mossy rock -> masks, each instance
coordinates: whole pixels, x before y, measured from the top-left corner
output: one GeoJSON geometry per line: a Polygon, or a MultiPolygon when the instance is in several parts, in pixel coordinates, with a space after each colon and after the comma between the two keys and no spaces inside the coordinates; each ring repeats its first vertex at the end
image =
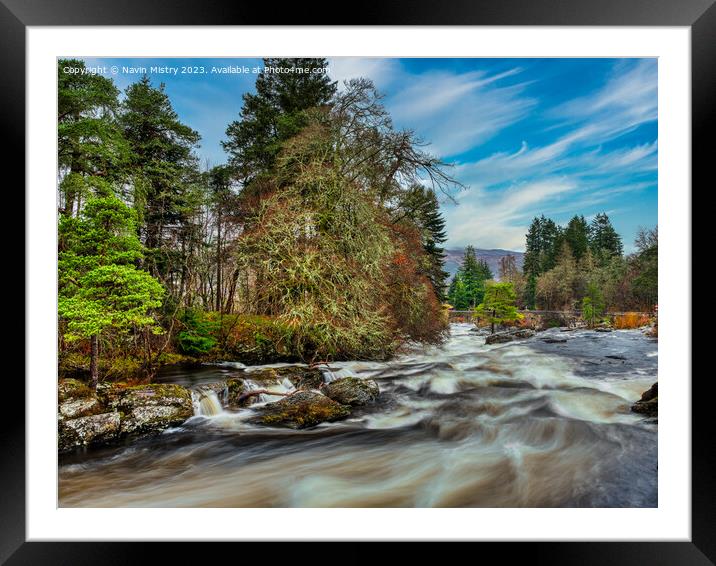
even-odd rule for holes
{"type": "Polygon", "coordinates": [[[111,412],[60,421],[58,428],[58,447],[61,452],[69,451],[82,446],[90,446],[106,444],[115,441],[119,435],[121,422],[119,412],[111,412]]]}
{"type": "Polygon", "coordinates": [[[362,379],[355,377],[346,377],[334,380],[327,384],[322,388],[322,392],[328,397],[344,405],[359,406],[368,404],[373,402],[377,399],[380,392],[378,384],[373,379],[362,379]]]}
{"type": "Polygon", "coordinates": [[[276,368],[277,374],[282,378],[288,378],[296,389],[319,389],[324,383],[323,373],[317,368],[309,368],[297,366],[289,366],[287,367],[276,368]]]}
{"type": "Polygon", "coordinates": [[[58,382],[58,400],[61,402],[77,399],[90,397],[94,395],[92,389],[85,383],[77,379],[67,378],[68,379],[63,379],[58,382]]]}
{"type": "Polygon", "coordinates": [[[76,398],[70,398],[59,404],[58,413],[59,420],[70,419],[98,414],[103,412],[103,408],[97,397],[93,395],[92,396],[76,398]]]}
{"type": "Polygon", "coordinates": [[[299,391],[277,402],[266,404],[258,410],[258,416],[251,420],[256,424],[299,429],[315,426],[323,422],[332,422],[347,417],[350,413],[349,408],[319,393],[311,391],[299,391]]]}

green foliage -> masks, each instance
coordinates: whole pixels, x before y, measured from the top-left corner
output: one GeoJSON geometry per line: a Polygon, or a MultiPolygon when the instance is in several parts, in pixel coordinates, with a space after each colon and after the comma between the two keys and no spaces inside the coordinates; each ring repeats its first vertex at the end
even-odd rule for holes
{"type": "Polygon", "coordinates": [[[598,286],[593,282],[588,285],[586,296],[583,297],[582,302],[582,318],[587,322],[590,327],[593,327],[598,319],[603,315],[605,308],[604,300],[601,292],[598,286]]]}
{"type": "Polygon", "coordinates": [[[397,215],[401,219],[407,219],[417,227],[426,256],[426,260],[421,267],[421,272],[428,277],[435,293],[440,300],[446,300],[445,288],[449,273],[444,271],[445,255],[444,249],[441,245],[447,240],[445,229],[445,221],[440,211],[437,197],[434,190],[426,188],[420,185],[414,185],[402,196],[397,215]]]}
{"type": "Polygon", "coordinates": [[[309,72],[267,72],[267,69],[322,69],[328,66],[327,60],[318,58],[265,58],[264,69],[256,80],[256,93],[244,93],[240,119],[230,123],[226,131],[227,140],[221,143],[229,156],[230,165],[240,179],[246,184],[257,177],[272,170],[283,143],[300,132],[309,123],[309,109],[328,104],[336,91],[336,83],[331,81],[325,73],[309,72]]]}
{"type": "Polygon", "coordinates": [[[130,164],[134,206],[140,216],[144,243],[147,249],[146,264],[151,273],[165,280],[182,269],[181,260],[176,252],[175,243],[184,240],[191,229],[190,217],[201,202],[197,187],[196,160],[193,149],[200,140],[199,134],[181,122],[173,108],[162,83],[158,88],[153,87],[148,77],[144,76],[140,81],[126,88],[120,120],[123,132],[131,150],[131,160],[130,164]]]}
{"type": "Polygon", "coordinates": [[[217,344],[217,336],[220,330],[220,323],[210,317],[205,313],[196,309],[186,309],[179,317],[184,329],[177,333],[177,343],[181,352],[190,355],[201,355],[206,354],[212,350],[217,344]]]}
{"type": "Polygon", "coordinates": [[[601,264],[606,263],[610,258],[621,256],[623,252],[623,248],[621,238],[613,227],[608,216],[604,212],[596,215],[589,227],[589,246],[593,254],[601,264]]]}
{"type": "Polygon", "coordinates": [[[64,72],[68,67],[80,71],[87,71],[84,62],[76,59],[59,59],[58,64],[58,160],[60,170],[66,172],[60,186],[62,206],[61,213],[68,216],[79,211],[81,201],[92,195],[97,183],[117,182],[123,179],[129,155],[128,147],[117,122],[118,91],[111,80],[100,75],[87,72],[64,72]]]}
{"type": "Polygon", "coordinates": [[[516,298],[514,287],[511,283],[504,283],[488,282],[485,292],[484,300],[474,309],[478,319],[488,322],[492,327],[493,332],[496,324],[503,324],[516,321],[522,319],[523,315],[518,312],[515,304],[516,298]]]}
{"type": "Polygon", "coordinates": [[[119,333],[126,333],[132,330],[147,329],[156,333],[163,332],[150,312],[161,305],[164,288],[147,273],[137,268],[135,263],[142,259],[142,250],[135,232],[135,214],[115,196],[88,199],[80,218],[62,217],[60,222],[58,270],[59,282],[58,313],[65,326],[64,338],[70,342],[99,335],[110,329],[119,333]]]}
{"type": "Polygon", "coordinates": [[[462,264],[458,271],[453,278],[448,293],[448,301],[456,310],[465,310],[473,308],[484,300],[485,293],[485,286],[487,281],[493,278],[493,274],[485,261],[477,259],[475,250],[473,246],[468,245],[465,250],[462,264]]]}

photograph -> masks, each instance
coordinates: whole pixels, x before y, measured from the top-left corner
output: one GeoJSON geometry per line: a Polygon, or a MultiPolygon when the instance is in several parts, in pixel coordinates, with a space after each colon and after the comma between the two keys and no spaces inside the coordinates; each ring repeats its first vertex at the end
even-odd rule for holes
{"type": "MultiPolygon", "coordinates": [[[[57,326],[57,506],[70,508],[658,508],[658,131],[658,57],[573,57],[115,57],[56,57],[56,230],[57,286],[57,326]]],[[[669,321],[664,303],[663,339],[668,345],[669,321]]],[[[45,202],[54,207],[49,179],[45,202]]]]}

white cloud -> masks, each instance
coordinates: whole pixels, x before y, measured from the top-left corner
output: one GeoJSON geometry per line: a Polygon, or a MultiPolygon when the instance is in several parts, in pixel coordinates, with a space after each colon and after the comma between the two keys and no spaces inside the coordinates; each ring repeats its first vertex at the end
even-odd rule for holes
{"type": "Polygon", "coordinates": [[[398,60],[385,58],[332,57],[328,59],[329,67],[329,75],[331,79],[339,82],[339,88],[343,88],[344,81],[355,78],[360,78],[362,77],[371,79],[379,90],[385,88],[402,75],[402,71],[398,60]]]}
{"type": "Polygon", "coordinates": [[[429,150],[443,157],[459,154],[485,142],[506,127],[524,118],[536,105],[536,100],[523,95],[527,83],[505,86],[499,86],[499,80],[519,73],[521,69],[515,68],[506,72],[490,75],[481,71],[458,74],[441,71],[429,72],[412,76],[403,81],[406,85],[387,100],[387,105],[397,125],[413,129],[430,144],[429,150]]]}

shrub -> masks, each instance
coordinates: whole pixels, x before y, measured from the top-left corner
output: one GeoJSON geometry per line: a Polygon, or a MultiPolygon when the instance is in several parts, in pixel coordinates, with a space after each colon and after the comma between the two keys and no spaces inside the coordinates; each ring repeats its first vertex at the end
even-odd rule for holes
{"type": "Polygon", "coordinates": [[[177,334],[177,344],[181,352],[188,355],[202,355],[211,351],[217,343],[216,334],[219,329],[219,325],[206,313],[193,309],[186,309],[180,316],[180,322],[184,325],[184,329],[177,334]]]}
{"type": "Polygon", "coordinates": [[[614,328],[619,329],[636,329],[648,325],[651,319],[648,314],[636,312],[627,312],[627,313],[615,315],[613,323],[614,328]]]}

